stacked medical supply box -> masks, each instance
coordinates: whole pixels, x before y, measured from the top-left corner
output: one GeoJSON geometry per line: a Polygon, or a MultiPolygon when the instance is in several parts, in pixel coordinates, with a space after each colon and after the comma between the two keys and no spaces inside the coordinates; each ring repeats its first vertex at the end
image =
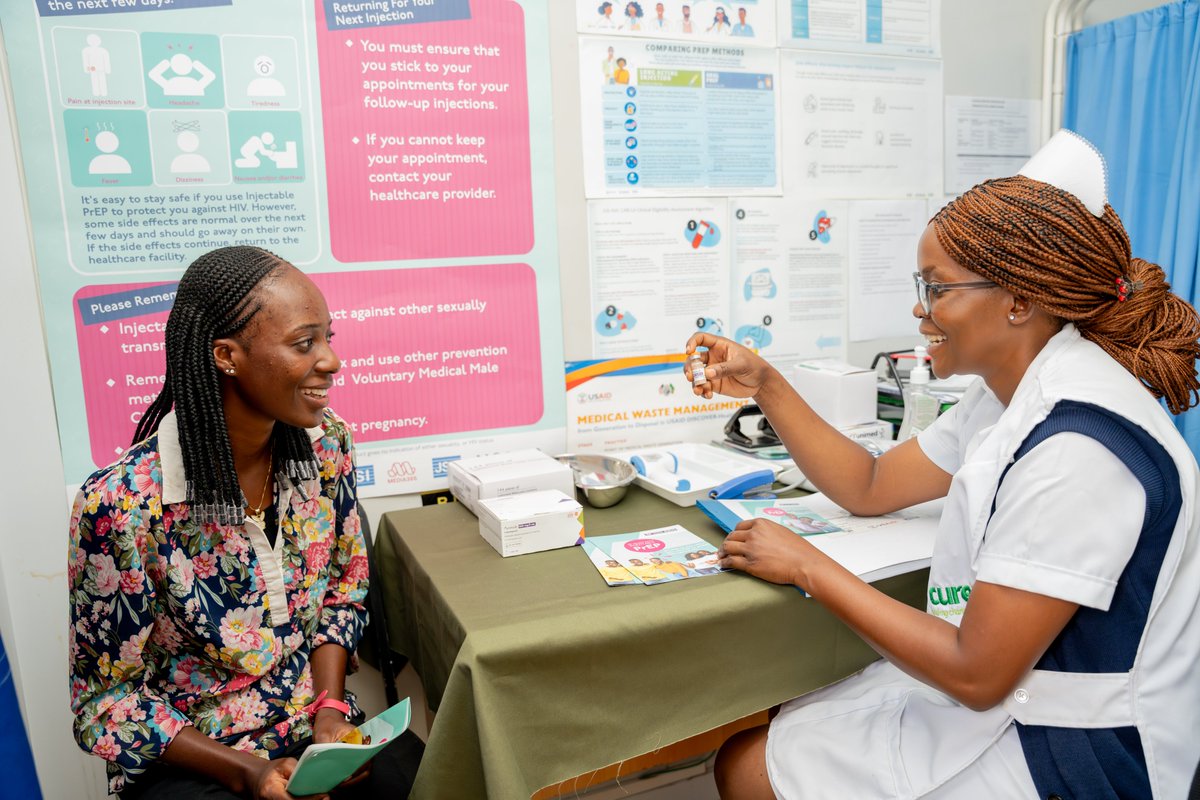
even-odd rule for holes
{"type": "Polygon", "coordinates": [[[500,555],[506,557],[578,545],[584,541],[583,507],[574,499],[557,490],[545,490],[504,497],[479,500],[478,507],[480,534],[500,555]]]}
{"type": "Polygon", "coordinates": [[[456,499],[478,516],[480,500],[511,496],[534,491],[555,489],[572,498],[575,491],[573,473],[570,467],[536,449],[526,449],[503,453],[462,459],[448,463],[447,472],[450,489],[456,499]]]}

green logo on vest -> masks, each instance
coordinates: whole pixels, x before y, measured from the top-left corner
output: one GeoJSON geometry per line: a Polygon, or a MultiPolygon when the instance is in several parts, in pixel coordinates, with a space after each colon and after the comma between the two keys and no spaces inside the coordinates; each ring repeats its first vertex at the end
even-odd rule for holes
{"type": "Polygon", "coordinates": [[[956,605],[961,602],[965,603],[969,598],[971,591],[971,585],[962,585],[960,586],[936,587],[930,587],[928,591],[930,604],[935,606],[940,605],[956,605]]]}

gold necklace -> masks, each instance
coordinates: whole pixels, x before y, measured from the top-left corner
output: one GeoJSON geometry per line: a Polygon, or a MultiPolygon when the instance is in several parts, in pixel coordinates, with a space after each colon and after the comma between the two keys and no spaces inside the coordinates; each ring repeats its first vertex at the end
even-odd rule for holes
{"type": "Polygon", "coordinates": [[[248,502],[246,507],[249,512],[248,517],[256,523],[261,528],[265,531],[266,526],[265,521],[266,495],[271,476],[271,469],[273,465],[273,449],[270,463],[269,463],[259,501],[258,507],[250,506],[248,502]]]}

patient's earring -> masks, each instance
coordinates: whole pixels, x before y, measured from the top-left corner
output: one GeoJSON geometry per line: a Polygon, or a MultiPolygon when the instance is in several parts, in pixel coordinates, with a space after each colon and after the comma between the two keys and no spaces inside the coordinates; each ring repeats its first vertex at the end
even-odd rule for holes
{"type": "MultiPolygon", "coordinates": [[[[1015,314],[1009,314],[1007,318],[1011,321],[1015,321],[1015,314]]],[[[232,370],[230,370],[230,373],[232,373],[232,370]]]]}
{"type": "MultiPolygon", "coordinates": [[[[227,374],[232,375],[236,372],[234,368],[228,368],[224,370],[227,374]]],[[[1010,315],[1010,319],[1012,318],[1010,315]]]]}

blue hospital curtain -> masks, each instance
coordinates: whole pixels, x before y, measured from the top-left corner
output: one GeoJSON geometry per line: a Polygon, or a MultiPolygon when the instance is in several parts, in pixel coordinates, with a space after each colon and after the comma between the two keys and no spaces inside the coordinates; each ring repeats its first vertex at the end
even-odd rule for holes
{"type": "Polygon", "coordinates": [[[38,800],[41,796],[32,755],[20,711],[10,668],[3,644],[0,639],[0,766],[0,797],[38,800]]]}
{"type": "MultiPolygon", "coordinates": [[[[1081,134],[1096,145],[1108,162],[1109,200],[1129,231],[1134,255],[1162,265],[1175,292],[1195,306],[1200,298],[1200,104],[1200,0],[1183,0],[1082,30],[1068,38],[1063,126],[1081,134]]],[[[1200,409],[1193,409],[1175,420],[1194,453],[1200,454],[1200,409]]]]}

